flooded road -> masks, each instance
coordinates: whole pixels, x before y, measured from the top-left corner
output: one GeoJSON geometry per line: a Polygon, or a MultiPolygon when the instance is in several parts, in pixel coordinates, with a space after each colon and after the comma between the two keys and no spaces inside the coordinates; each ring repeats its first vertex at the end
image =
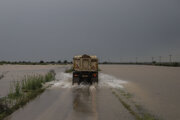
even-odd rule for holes
{"type": "Polygon", "coordinates": [[[49,89],[40,96],[31,102],[23,108],[22,108],[14,113],[9,117],[5,120],[25,120],[23,119],[30,120],[108,120],[110,119],[117,120],[121,119],[126,120],[131,120],[135,119],[131,115],[121,104],[117,99],[116,97],[112,95],[111,91],[107,89],[100,90],[96,89],[92,90],[91,91],[89,87],[86,87],[82,88],[74,88],[70,89],[58,88],[53,88],[49,89]]]}
{"type": "Polygon", "coordinates": [[[144,108],[160,118],[167,120],[180,120],[180,96],[178,92],[180,89],[180,76],[178,73],[180,70],[180,68],[149,66],[122,65],[101,65],[100,67],[102,70],[99,75],[99,84],[90,86],[86,85],[76,85],[72,86],[72,74],[62,72],[69,66],[56,66],[52,67],[56,72],[56,81],[52,82],[52,86],[39,96],[30,102],[22,108],[18,110],[4,120],[7,120],[68,120],[121,120],[134,120],[135,118],[122,104],[116,96],[112,93],[112,89],[115,90],[122,89],[129,92],[133,95],[132,99],[137,103],[143,106],[144,108]]]}
{"type": "MultiPolygon", "coordinates": [[[[61,71],[65,68],[59,68],[59,71],[57,68],[56,73],[56,80],[51,87],[47,89],[44,93],[29,103],[24,107],[18,110],[8,117],[7,116],[6,120],[25,120],[23,119],[30,120],[111,120],[109,119],[117,120],[121,119],[126,120],[134,120],[134,117],[130,114],[128,110],[126,110],[116,97],[113,95],[111,89],[110,89],[113,84],[109,82],[113,81],[114,77],[103,74],[100,74],[100,81],[104,76],[110,78],[102,82],[101,81],[99,86],[94,85],[88,86],[90,85],[79,85],[81,86],[76,85],[72,86],[72,74],[64,73],[61,71]],[[108,82],[109,79],[110,81],[108,82]]],[[[123,83],[123,81],[119,83],[116,83],[116,87],[117,87],[121,88],[123,83]]]]}

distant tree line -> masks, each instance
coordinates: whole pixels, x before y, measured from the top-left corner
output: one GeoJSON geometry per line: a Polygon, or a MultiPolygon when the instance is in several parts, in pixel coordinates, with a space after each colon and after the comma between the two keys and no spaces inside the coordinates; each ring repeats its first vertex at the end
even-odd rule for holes
{"type": "Polygon", "coordinates": [[[158,62],[154,61],[150,62],[109,62],[105,61],[103,62],[98,63],[101,64],[119,64],[130,65],[128,64],[133,65],[147,65],[162,66],[169,66],[176,67],[180,67],[180,62],[158,62]]]}
{"type": "Polygon", "coordinates": [[[39,62],[25,61],[0,61],[0,65],[6,64],[10,64],[25,65],[45,65],[54,64],[52,65],[57,64],[72,64],[72,62],[67,60],[61,61],[62,60],[54,61],[48,61],[40,60],[39,62]]]}
{"type": "MultiPolygon", "coordinates": [[[[63,61],[60,60],[56,61],[48,61],[40,60],[39,62],[25,61],[0,61],[0,65],[7,64],[22,65],[51,65],[49,64],[54,65],[58,65],[59,63],[59,65],[63,64],[61,65],[68,64],[72,64],[72,61],[65,60],[63,61]]],[[[99,64],[117,64],[132,65],[147,65],[162,66],[169,66],[176,67],[180,67],[180,62],[158,62],[154,61],[150,62],[109,62],[105,61],[103,62],[99,62],[99,64]]]]}

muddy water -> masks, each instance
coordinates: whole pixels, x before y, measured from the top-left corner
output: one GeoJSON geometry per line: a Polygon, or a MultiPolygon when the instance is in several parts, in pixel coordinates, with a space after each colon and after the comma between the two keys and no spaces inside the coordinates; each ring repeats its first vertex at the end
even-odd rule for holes
{"type": "MultiPolygon", "coordinates": [[[[118,119],[127,120],[133,120],[134,118],[122,105],[118,100],[112,93],[111,88],[115,89],[120,88],[128,90],[133,96],[134,101],[141,105],[154,114],[166,120],[180,120],[180,97],[179,93],[180,89],[180,73],[179,75],[180,68],[150,66],[120,65],[103,65],[99,67],[103,70],[99,75],[100,82],[99,82],[98,86],[93,86],[79,85],[72,86],[72,75],[62,72],[68,67],[55,67],[56,73],[56,81],[52,83],[52,87],[48,89],[41,95],[34,100],[29,103],[24,107],[18,110],[5,120],[52,120],[104,120],[120,120],[118,119]]],[[[41,71],[45,69],[41,69],[37,70],[31,70],[33,71],[41,71]]],[[[23,68],[19,68],[24,72],[23,68]]],[[[47,66],[47,71],[49,68],[47,66]]]]}
{"type": "Polygon", "coordinates": [[[180,92],[179,94],[180,88],[180,68],[170,67],[147,66],[126,65],[103,65],[99,67],[103,70],[104,73],[109,74],[115,76],[120,79],[124,80],[128,82],[128,84],[125,84],[126,88],[130,93],[134,94],[134,100],[138,103],[144,106],[151,112],[163,119],[166,120],[180,120],[180,92]]]}
{"type": "Polygon", "coordinates": [[[134,118],[123,106],[119,101],[112,93],[111,88],[123,88],[123,85],[127,83],[122,80],[117,79],[116,77],[101,73],[100,72],[99,78],[100,76],[100,81],[99,85],[77,85],[72,86],[72,74],[68,74],[61,71],[65,70],[62,68],[58,68],[56,71],[56,80],[50,88],[48,89],[41,95],[34,100],[29,103],[24,107],[20,109],[15,112],[10,116],[5,119],[8,120],[25,120],[23,119],[30,120],[111,120],[109,119],[116,120],[120,119],[125,120],[134,120],[134,118]]]}
{"type": "Polygon", "coordinates": [[[48,72],[48,71],[52,69],[56,70],[60,70],[57,68],[64,68],[64,66],[60,66],[46,65],[0,65],[0,75],[2,74],[5,76],[1,79],[0,80],[0,97],[5,96],[8,94],[10,86],[10,84],[14,81],[22,80],[22,78],[26,75],[27,75],[44,74],[48,72]]]}

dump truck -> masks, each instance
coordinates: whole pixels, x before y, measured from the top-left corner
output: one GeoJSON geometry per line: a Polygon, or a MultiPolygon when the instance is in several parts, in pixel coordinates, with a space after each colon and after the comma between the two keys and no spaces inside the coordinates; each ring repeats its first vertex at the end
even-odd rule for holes
{"type": "Polygon", "coordinates": [[[73,61],[73,75],[72,84],[77,83],[78,85],[82,83],[87,83],[91,84],[98,83],[98,58],[96,56],[92,56],[85,54],[84,55],[74,56],[73,61]]]}

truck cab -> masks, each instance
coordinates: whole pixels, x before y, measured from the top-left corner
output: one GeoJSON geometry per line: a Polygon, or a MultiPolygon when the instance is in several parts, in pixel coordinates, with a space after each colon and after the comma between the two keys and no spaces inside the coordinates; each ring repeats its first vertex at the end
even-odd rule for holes
{"type": "Polygon", "coordinates": [[[72,84],[76,83],[80,84],[81,83],[90,83],[88,84],[98,83],[98,58],[96,56],[92,56],[84,54],[85,55],[74,56],[73,61],[73,75],[72,84]]]}

